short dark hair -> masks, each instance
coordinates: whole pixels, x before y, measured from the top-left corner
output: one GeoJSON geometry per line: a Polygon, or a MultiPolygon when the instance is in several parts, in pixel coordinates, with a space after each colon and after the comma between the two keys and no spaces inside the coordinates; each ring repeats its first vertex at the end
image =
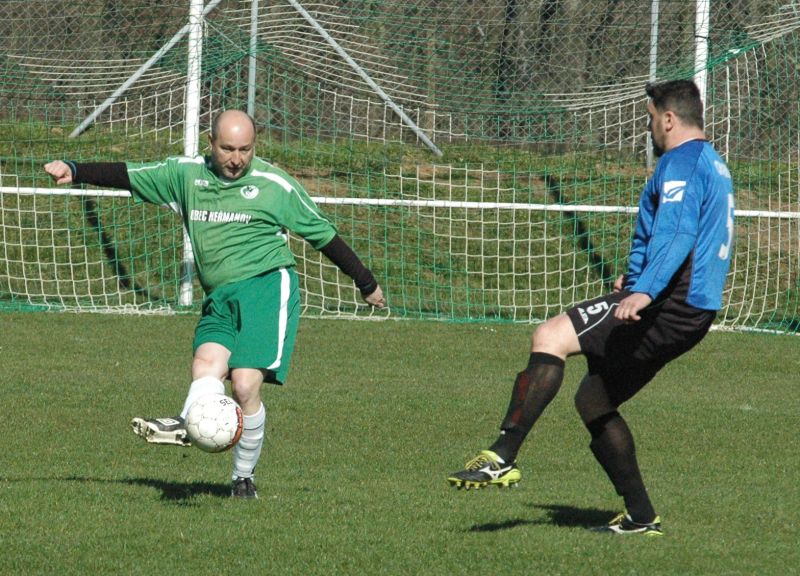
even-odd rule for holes
{"type": "Polygon", "coordinates": [[[692,80],[672,80],[656,83],[648,83],[645,88],[646,93],[658,111],[671,111],[684,123],[704,129],[703,102],[698,88],[692,80]]]}
{"type": "MultiPolygon", "coordinates": [[[[210,131],[210,135],[212,140],[216,140],[219,134],[219,125],[221,116],[228,110],[222,110],[215,115],[212,120],[210,131]]],[[[251,122],[254,134],[257,132],[255,121],[247,112],[241,111],[251,122]]]]}

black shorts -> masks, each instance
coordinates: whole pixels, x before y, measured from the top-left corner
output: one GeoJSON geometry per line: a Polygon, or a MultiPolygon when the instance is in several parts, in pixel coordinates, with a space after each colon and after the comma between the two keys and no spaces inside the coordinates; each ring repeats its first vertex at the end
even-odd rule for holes
{"type": "Polygon", "coordinates": [[[631,292],[621,291],[583,302],[566,312],[571,320],[577,334],[581,349],[587,360],[589,374],[601,377],[611,400],[617,406],[629,399],[648,383],[663,366],[692,348],[701,341],[712,325],[717,312],[695,308],[687,304],[669,299],[652,304],[640,312],[641,320],[633,323],[626,323],[613,317],[615,308],[631,292]]]}

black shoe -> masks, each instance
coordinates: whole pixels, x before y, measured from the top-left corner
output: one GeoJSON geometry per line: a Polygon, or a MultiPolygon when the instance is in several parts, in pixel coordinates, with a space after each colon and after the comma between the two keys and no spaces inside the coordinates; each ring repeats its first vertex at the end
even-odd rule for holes
{"type": "Polygon", "coordinates": [[[161,444],[168,444],[186,447],[191,446],[191,442],[188,437],[185,425],[184,419],[179,416],[168,418],[145,419],[138,417],[133,418],[130,424],[132,429],[135,434],[145,439],[148,443],[161,444]]]}
{"type": "Polygon", "coordinates": [[[237,477],[232,483],[231,496],[235,498],[250,499],[258,499],[257,490],[252,478],[247,478],[237,477]]]}
{"type": "Polygon", "coordinates": [[[616,534],[641,534],[645,536],[662,536],[661,523],[659,515],[650,523],[640,523],[634,522],[626,512],[622,512],[613,518],[607,525],[591,528],[592,531],[616,534]]]}

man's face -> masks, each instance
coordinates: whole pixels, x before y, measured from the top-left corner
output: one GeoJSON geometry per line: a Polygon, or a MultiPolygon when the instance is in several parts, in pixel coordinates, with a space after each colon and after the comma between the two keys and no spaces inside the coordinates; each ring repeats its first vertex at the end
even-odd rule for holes
{"type": "Polygon", "coordinates": [[[211,156],[212,165],[217,175],[233,181],[244,175],[247,171],[254,155],[254,143],[255,135],[250,122],[234,117],[235,118],[223,119],[220,123],[217,138],[210,138],[211,156]]]}
{"type": "Polygon", "coordinates": [[[647,107],[649,118],[647,128],[650,131],[654,154],[659,157],[665,153],[667,128],[666,127],[670,119],[665,117],[672,113],[666,112],[659,112],[655,107],[651,101],[649,101],[647,107]]]}

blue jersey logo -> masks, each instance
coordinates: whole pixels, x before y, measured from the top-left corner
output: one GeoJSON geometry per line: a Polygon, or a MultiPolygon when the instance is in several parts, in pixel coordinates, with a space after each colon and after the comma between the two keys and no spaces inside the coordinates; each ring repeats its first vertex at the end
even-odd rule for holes
{"type": "Polygon", "coordinates": [[[662,203],[672,202],[682,202],[686,185],[686,181],[666,181],[663,186],[662,203]]]}

